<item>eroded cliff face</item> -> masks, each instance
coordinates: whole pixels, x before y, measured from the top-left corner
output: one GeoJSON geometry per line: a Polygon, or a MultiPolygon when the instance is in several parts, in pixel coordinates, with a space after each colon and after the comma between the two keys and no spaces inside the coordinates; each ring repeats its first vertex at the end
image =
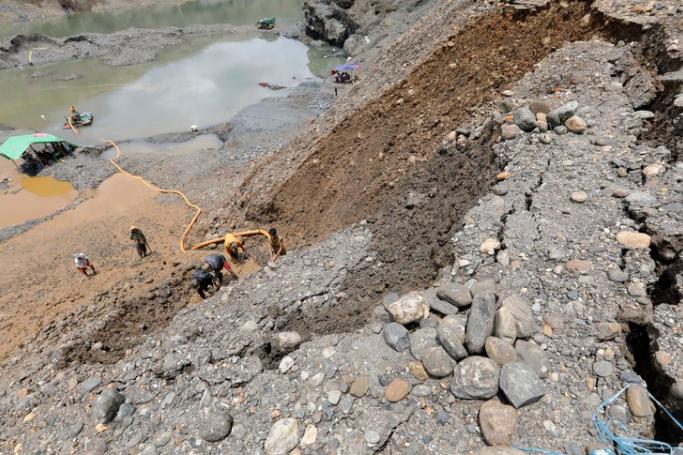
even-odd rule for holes
{"type": "MultiPolygon", "coordinates": [[[[321,39],[339,47],[343,47],[348,54],[356,54],[374,40],[368,36],[372,30],[378,30],[377,25],[382,22],[395,16],[397,21],[403,21],[406,16],[431,2],[431,0],[305,0],[304,5],[304,10],[306,30],[308,35],[316,39],[321,39]]],[[[390,23],[387,27],[381,27],[385,35],[401,32],[395,25],[390,23]]]]}

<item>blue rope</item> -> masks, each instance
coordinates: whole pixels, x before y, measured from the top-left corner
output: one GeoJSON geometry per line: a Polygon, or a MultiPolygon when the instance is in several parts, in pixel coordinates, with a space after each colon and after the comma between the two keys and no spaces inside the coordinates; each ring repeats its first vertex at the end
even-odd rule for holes
{"type": "MultiPolygon", "coordinates": [[[[607,407],[616,401],[628,389],[628,385],[611,397],[602,402],[595,410],[592,416],[592,420],[597,432],[598,438],[610,448],[594,452],[598,454],[615,455],[672,455],[675,448],[667,443],[653,440],[622,435],[628,433],[628,428],[620,422],[616,421],[605,412],[607,407]],[[603,413],[608,420],[600,420],[603,413]]],[[[671,420],[682,432],[683,425],[672,415],[670,411],[648,392],[650,398],[671,420]]],[[[517,449],[531,454],[554,455],[565,455],[565,453],[535,448],[526,448],[514,447],[517,449]]]]}
{"type": "MultiPolygon", "coordinates": [[[[600,419],[600,414],[604,413],[607,406],[615,402],[629,387],[624,387],[617,393],[600,404],[593,413],[592,419],[597,431],[598,438],[603,442],[613,447],[618,455],[665,454],[672,454],[674,449],[672,446],[667,443],[653,440],[621,435],[627,433],[628,429],[622,424],[613,420],[609,415],[606,421],[600,419]]],[[[662,409],[671,420],[679,429],[683,431],[683,426],[652,394],[648,393],[649,397],[661,409],[662,409]]]]}

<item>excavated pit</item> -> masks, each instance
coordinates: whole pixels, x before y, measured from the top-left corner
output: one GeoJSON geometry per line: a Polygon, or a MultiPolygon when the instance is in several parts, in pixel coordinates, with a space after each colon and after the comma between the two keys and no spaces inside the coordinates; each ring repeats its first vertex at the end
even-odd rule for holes
{"type": "MultiPolygon", "coordinates": [[[[283,183],[272,200],[247,212],[247,218],[281,226],[289,239],[299,245],[313,243],[350,224],[366,220],[373,233],[374,260],[351,271],[343,283],[344,295],[338,305],[308,315],[300,311],[285,316],[276,326],[306,333],[342,332],[355,328],[364,323],[382,294],[388,291],[400,292],[431,285],[439,269],[452,263],[450,240],[452,233],[460,227],[464,215],[489,188],[495,174],[501,167],[490,146],[496,134],[491,125],[473,134],[467,146],[459,147],[451,142],[444,146],[444,139],[448,133],[465,124],[479,111],[490,108],[498,93],[533,69],[534,65],[567,42],[617,34],[619,27],[604,20],[594,20],[588,3],[574,2],[565,8],[555,3],[539,11],[502,11],[474,18],[406,78],[379,98],[345,119],[330,133],[316,142],[312,152],[291,177],[283,183]]],[[[629,29],[625,34],[636,34],[629,29]]]]}
{"type": "MultiPolygon", "coordinates": [[[[654,354],[658,350],[657,339],[659,335],[655,327],[650,324],[629,323],[629,331],[626,341],[635,372],[646,381],[650,393],[659,401],[664,404],[677,419],[683,419],[683,407],[680,402],[672,399],[670,395],[671,386],[675,381],[667,375],[660,371],[654,361],[654,354]]],[[[683,439],[683,434],[663,411],[658,406],[655,417],[654,439],[675,445],[680,443],[683,439]]]]}

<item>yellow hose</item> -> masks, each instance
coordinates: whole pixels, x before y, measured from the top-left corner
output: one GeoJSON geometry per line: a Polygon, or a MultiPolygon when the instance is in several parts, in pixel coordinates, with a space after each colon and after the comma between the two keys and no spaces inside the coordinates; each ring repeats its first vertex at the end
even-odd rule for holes
{"type": "Polygon", "coordinates": [[[116,161],[120,157],[121,152],[117,144],[110,140],[106,140],[106,142],[115,148],[116,152],[116,156],[112,159],[110,161],[122,174],[137,179],[148,187],[156,191],[163,193],[172,193],[180,196],[188,206],[196,210],[195,215],[185,229],[179,241],[179,247],[181,252],[186,252],[185,244],[185,240],[190,230],[202,212],[202,209],[190,201],[185,194],[178,190],[173,189],[171,190],[160,188],[148,182],[141,177],[130,173],[123,169],[116,161]]]}
{"type": "MultiPolygon", "coordinates": [[[[148,182],[141,177],[130,173],[123,169],[116,161],[121,155],[121,151],[117,144],[110,140],[104,141],[116,149],[116,156],[109,161],[116,167],[118,171],[127,176],[134,178],[138,180],[148,187],[156,191],[163,193],[171,193],[179,195],[189,207],[195,209],[196,213],[190,222],[186,227],[179,241],[179,247],[181,252],[185,252],[189,251],[185,247],[185,241],[189,232],[202,212],[202,209],[190,201],[185,194],[178,190],[172,189],[164,189],[160,188],[155,185],[148,182]]],[[[248,237],[257,235],[261,235],[270,241],[270,235],[267,231],[260,229],[254,229],[233,233],[239,237],[248,237]]],[[[213,239],[199,243],[189,248],[192,250],[197,250],[205,246],[216,243],[220,243],[224,241],[224,237],[213,239]]],[[[71,125],[70,119],[69,124],[71,125]]]]}

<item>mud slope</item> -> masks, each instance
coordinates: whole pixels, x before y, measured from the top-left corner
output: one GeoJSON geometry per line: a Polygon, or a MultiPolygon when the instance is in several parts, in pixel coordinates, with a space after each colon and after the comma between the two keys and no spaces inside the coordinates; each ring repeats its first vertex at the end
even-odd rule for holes
{"type": "Polygon", "coordinates": [[[487,189],[497,166],[486,143],[491,139],[487,131],[475,133],[469,142],[458,147],[444,140],[449,132],[466,123],[475,109],[494,99],[496,93],[521,77],[543,58],[567,41],[587,39],[603,27],[590,21],[588,4],[578,2],[563,8],[557,4],[536,13],[493,13],[473,19],[405,80],[360,111],[344,120],[329,134],[315,143],[313,152],[281,187],[272,201],[246,213],[250,218],[283,226],[288,238],[299,244],[312,243],[345,226],[366,219],[373,227],[375,252],[383,266],[353,274],[347,281],[351,305],[343,304],[345,321],[340,328],[337,316],[320,314],[306,324],[315,324],[318,330],[347,328],[365,319],[368,300],[388,289],[404,290],[426,285],[434,278],[437,269],[447,264],[449,233],[465,212],[487,189]]]}

